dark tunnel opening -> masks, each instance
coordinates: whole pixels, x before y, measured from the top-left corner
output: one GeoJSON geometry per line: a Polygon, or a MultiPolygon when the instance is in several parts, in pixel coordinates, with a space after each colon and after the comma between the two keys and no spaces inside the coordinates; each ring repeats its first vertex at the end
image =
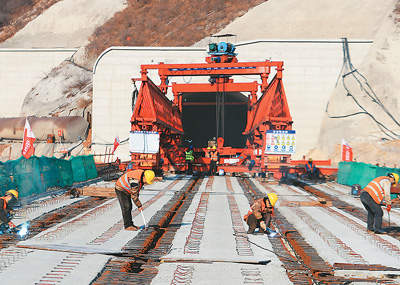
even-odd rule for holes
{"type": "MultiPolygon", "coordinates": [[[[224,109],[221,107],[219,122],[219,136],[224,136],[224,146],[228,146],[236,148],[241,148],[245,147],[246,137],[241,133],[244,131],[247,121],[247,97],[239,92],[227,92],[223,93],[183,93],[183,103],[182,118],[185,137],[191,139],[194,147],[206,147],[209,140],[216,136],[217,132],[216,99],[216,95],[223,96],[224,103],[224,109]]],[[[220,96],[220,102],[222,99],[220,96]]]]}

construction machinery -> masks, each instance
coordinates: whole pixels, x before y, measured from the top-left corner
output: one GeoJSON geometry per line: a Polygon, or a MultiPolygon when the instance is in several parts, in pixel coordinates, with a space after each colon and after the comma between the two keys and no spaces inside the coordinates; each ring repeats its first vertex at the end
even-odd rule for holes
{"type": "Polygon", "coordinates": [[[219,156],[218,168],[230,173],[247,172],[269,172],[279,177],[279,167],[290,164],[290,156],[295,150],[295,134],[282,80],[283,68],[283,61],[238,62],[234,44],[223,42],[210,44],[206,63],[165,64],[165,63],[141,65],[141,77],[131,79],[135,82],[141,81],[140,87],[131,119],[130,150],[132,168],[185,171],[184,149],[189,146],[194,149],[195,156],[194,169],[198,171],[207,171],[210,163],[209,152],[209,142],[214,140],[219,156]],[[149,75],[149,70],[157,70],[160,84],[156,85],[149,75]],[[184,78],[183,83],[173,82],[174,78],[184,78]],[[196,78],[199,82],[189,82],[185,79],[196,78]],[[172,101],[166,96],[172,93],[172,101]]]}

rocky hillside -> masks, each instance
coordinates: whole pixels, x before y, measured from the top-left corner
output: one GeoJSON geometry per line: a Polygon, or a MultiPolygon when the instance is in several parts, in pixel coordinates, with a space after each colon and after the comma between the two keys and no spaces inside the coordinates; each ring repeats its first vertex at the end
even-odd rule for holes
{"type": "Polygon", "coordinates": [[[147,0],[141,1],[133,0],[129,0],[128,5],[124,10],[117,13],[108,21],[103,25],[98,27],[89,39],[90,43],[82,50],[78,54],[75,58],[77,63],[89,68],[93,63],[100,53],[110,46],[189,46],[206,37],[219,31],[225,26],[237,18],[243,15],[250,9],[266,1],[267,0],[250,0],[246,1],[238,0],[227,1],[221,0],[199,0],[195,1],[187,0],[171,0],[165,1],[147,0]],[[84,53],[84,57],[78,56],[84,53]]]}
{"type": "Polygon", "coordinates": [[[40,15],[47,9],[60,0],[2,0],[0,8],[0,43],[14,36],[17,32],[23,28],[30,22],[40,15]]]}
{"type": "MultiPolygon", "coordinates": [[[[3,25],[0,29],[0,47],[14,48],[47,47],[80,47],[77,53],[69,60],[56,67],[27,94],[20,115],[48,115],[53,116],[73,114],[81,114],[90,111],[91,105],[92,80],[88,76],[94,62],[101,52],[111,46],[189,46],[209,35],[217,32],[236,18],[244,14],[251,8],[265,2],[265,0],[251,0],[247,1],[237,0],[230,1],[216,0],[198,0],[194,6],[193,1],[185,0],[170,0],[161,2],[157,0],[120,0],[116,1],[102,0],[66,0],[60,1],[52,0],[18,0],[15,9],[7,8],[3,14],[3,25]],[[38,7],[42,8],[41,12],[38,7]]],[[[10,6],[12,1],[7,0],[10,6]]]]}

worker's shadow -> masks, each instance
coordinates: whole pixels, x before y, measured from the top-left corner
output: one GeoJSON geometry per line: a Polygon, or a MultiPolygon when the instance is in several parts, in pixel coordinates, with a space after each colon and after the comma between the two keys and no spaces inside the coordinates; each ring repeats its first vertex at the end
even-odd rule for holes
{"type": "Polygon", "coordinates": [[[398,226],[394,227],[392,226],[390,227],[385,227],[384,230],[389,234],[394,234],[397,235],[395,236],[400,235],[400,227],[398,226]]]}

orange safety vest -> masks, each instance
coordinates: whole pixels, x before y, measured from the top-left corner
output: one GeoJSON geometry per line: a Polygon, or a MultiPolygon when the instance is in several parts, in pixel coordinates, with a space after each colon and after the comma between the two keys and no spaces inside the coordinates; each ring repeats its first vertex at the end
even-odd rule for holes
{"type": "Polygon", "coordinates": [[[380,184],[381,181],[389,178],[385,176],[380,176],[382,177],[378,177],[372,180],[363,190],[369,193],[369,194],[377,204],[380,204],[382,201],[385,195],[383,187],[380,184]]]}
{"type": "Polygon", "coordinates": [[[210,154],[211,160],[216,161],[218,160],[218,155],[217,151],[211,151],[210,154]]]}
{"type": "Polygon", "coordinates": [[[144,172],[144,171],[139,169],[137,170],[129,171],[124,174],[117,180],[116,185],[117,186],[123,189],[129,193],[131,194],[131,187],[129,181],[130,179],[134,179],[137,180],[139,185],[140,185],[141,178],[144,172]]]}
{"type": "MultiPolygon", "coordinates": [[[[264,212],[266,207],[265,203],[264,202],[264,198],[261,198],[255,201],[255,202],[252,206],[252,208],[255,203],[261,202],[261,212],[264,212]]],[[[248,213],[244,216],[244,220],[247,221],[248,217],[252,214],[254,213],[252,211],[248,211],[248,213]]]]}

